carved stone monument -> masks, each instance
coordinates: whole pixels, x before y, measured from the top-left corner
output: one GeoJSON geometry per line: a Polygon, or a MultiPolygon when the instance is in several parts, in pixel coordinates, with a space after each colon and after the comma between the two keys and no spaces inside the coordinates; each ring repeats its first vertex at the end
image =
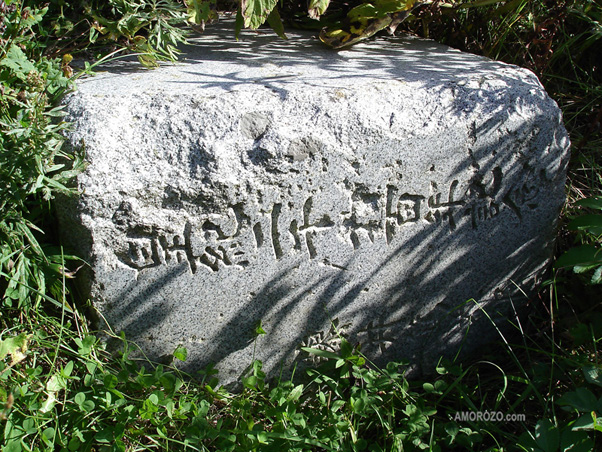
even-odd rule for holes
{"type": "Polygon", "coordinates": [[[551,256],[556,218],[563,202],[568,141],[559,110],[531,72],[414,38],[381,38],[335,53],[307,35],[292,34],[286,42],[270,34],[248,33],[237,43],[231,30],[210,30],[184,50],[182,61],[148,72],[132,62],[109,65],[95,77],[84,79],[66,101],[68,119],[75,124],[68,138],[74,148],[84,144],[90,166],[76,179],[82,196],[59,206],[64,237],[90,262],[88,272],[79,276],[86,294],[115,331],[125,331],[154,360],[170,354],[179,346],[187,347],[190,358],[180,366],[192,372],[214,361],[224,384],[234,382],[255,355],[272,375],[295,361],[310,359],[299,347],[336,348],[337,336],[331,323],[375,363],[407,357],[419,371],[432,369],[439,355],[473,348],[497,335],[482,309],[497,321],[528,300],[551,256]],[[260,321],[267,334],[255,338],[254,329],[260,321]]]}

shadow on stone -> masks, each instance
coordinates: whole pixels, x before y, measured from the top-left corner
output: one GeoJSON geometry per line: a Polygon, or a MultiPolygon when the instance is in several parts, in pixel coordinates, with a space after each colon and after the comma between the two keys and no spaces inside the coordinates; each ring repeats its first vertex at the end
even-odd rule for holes
{"type": "Polygon", "coordinates": [[[332,323],[378,365],[388,360],[410,359],[415,373],[431,372],[440,355],[455,355],[460,347],[466,354],[498,334],[480,307],[498,324],[526,303],[541,279],[552,252],[556,218],[563,202],[568,142],[558,109],[531,72],[412,38],[380,38],[341,52],[332,52],[306,36],[291,35],[289,42],[258,34],[234,43],[230,30],[218,30],[185,49],[183,62],[153,71],[131,71],[129,62],[111,64],[96,78],[86,79],[67,101],[68,120],[74,121],[71,144],[85,140],[90,166],[77,180],[82,194],[76,205],[62,207],[64,235],[87,254],[92,268],[85,288],[111,326],[139,344],[151,359],[162,360],[182,345],[190,351],[182,368],[193,373],[215,361],[224,384],[234,384],[254,357],[262,361],[270,377],[293,365],[308,366],[311,357],[299,352],[301,346],[336,350],[338,342],[332,323]],[[255,338],[254,329],[260,321],[267,334],[255,338]]]}

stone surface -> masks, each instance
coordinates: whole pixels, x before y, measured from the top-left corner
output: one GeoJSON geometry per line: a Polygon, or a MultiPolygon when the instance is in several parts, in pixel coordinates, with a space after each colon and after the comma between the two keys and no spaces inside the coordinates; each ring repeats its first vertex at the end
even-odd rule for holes
{"type": "Polygon", "coordinates": [[[80,278],[96,307],[116,331],[124,330],[154,360],[171,354],[178,345],[188,347],[189,359],[181,366],[192,372],[216,361],[223,383],[235,381],[255,355],[273,375],[281,365],[310,359],[299,346],[336,348],[337,338],[331,321],[374,361],[409,358],[419,371],[431,369],[441,353],[455,353],[465,338],[468,350],[495,336],[495,329],[479,309],[479,303],[496,320],[526,302],[551,257],[555,222],[563,201],[568,142],[559,110],[530,71],[459,52],[430,41],[407,38],[381,38],[338,53],[327,49],[308,35],[291,34],[288,41],[278,40],[271,34],[247,33],[236,43],[231,29],[211,28],[184,52],[182,62],[149,72],[128,61],[107,66],[95,77],[83,80],[65,103],[74,128],[69,138],[74,147],[85,143],[89,167],[79,177],[80,199],[60,204],[64,238],[87,257],[91,269],[80,278]],[[266,332],[254,342],[254,329],[260,320],[266,332]]]}

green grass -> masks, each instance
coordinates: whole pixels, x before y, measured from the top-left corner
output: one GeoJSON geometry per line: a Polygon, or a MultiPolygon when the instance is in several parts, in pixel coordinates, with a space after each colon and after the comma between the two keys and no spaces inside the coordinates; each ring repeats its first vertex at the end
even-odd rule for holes
{"type": "MultiPolygon", "coordinates": [[[[567,189],[568,201],[561,218],[556,267],[532,304],[529,316],[515,326],[518,339],[502,337],[490,352],[464,362],[440,362],[427,381],[408,381],[404,375],[408,362],[392,363],[381,369],[370,363],[343,338],[339,354],[307,349],[321,358],[322,364],[293,380],[266,381],[259,362],[252,362],[237,394],[220,389],[213,370],[190,377],[173,368],[132,359],[134,346],[123,338],[121,352],[108,353],[69,293],[68,281],[79,264],[75,256],[66,256],[53,236],[51,200],[57,193],[70,194],[69,179],[83,166],[82,157],[64,152],[60,133],[66,127],[56,106],[62,93],[70,87],[70,54],[105,55],[125,47],[140,54],[142,63],[152,67],[158,58],[175,56],[175,44],[186,36],[179,24],[192,12],[211,14],[201,1],[186,9],[175,2],[128,1],[90,2],[90,9],[51,0],[46,10],[16,2],[0,2],[0,129],[0,447],[7,452],[27,450],[214,450],[218,451],[323,450],[417,451],[422,450],[536,451],[589,451],[602,449],[602,365],[599,352],[602,329],[602,316],[599,279],[601,270],[602,166],[602,75],[596,59],[601,39],[602,7],[597,1],[503,1],[467,8],[450,8],[437,1],[418,7],[404,25],[406,31],[422,34],[461,48],[532,68],[561,107],[573,144],[567,189]]],[[[186,360],[186,350],[176,350],[175,360],[186,360]]],[[[291,1],[291,10],[298,14],[300,6],[291,1]]],[[[341,3],[331,5],[339,14],[341,3]]]]}
{"type": "MultiPolygon", "coordinates": [[[[0,348],[0,395],[5,406],[0,415],[3,421],[5,450],[282,450],[565,450],[557,447],[571,445],[576,450],[596,450],[595,429],[602,429],[599,417],[602,413],[602,367],[596,357],[602,325],[599,311],[583,321],[576,318],[551,330],[545,318],[533,315],[523,327],[522,344],[509,344],[501,340],[494,358],[483,356],[471,363],[442,362],[436,368],[438,376],[426,381],[409,381],[403,376],[408,363],[390,363],[382,370],[371,364],[343,338],[340,354],[309,349],[323,359],[323,364],[295,383],[289,380],[266,382],[259,362],[255,361],[243,381],[243,392],[234,394],[218,388],[211,372],[200,378],[183,375],[174,368],[149,365],[129,357],[133,345],[123,341],[122,351],[111,356],[87,329],[84,319],[63,302],[61,310],[53,313],[36,311],[23,318],[18,310],[4,312],[0,348]],[[482,412],[484,419],[470,418],[482,412]]],[[[179,349],[174,359],[186,359],[185,350],[179,349]]],[[[556,298],[547,306],[563,310],[556,298]]]]}

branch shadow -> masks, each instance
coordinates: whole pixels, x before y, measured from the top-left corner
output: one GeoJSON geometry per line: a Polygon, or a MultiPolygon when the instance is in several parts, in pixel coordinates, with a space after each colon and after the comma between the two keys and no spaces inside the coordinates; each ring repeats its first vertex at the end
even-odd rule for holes
{"type": "MultiPolygon", "coordinates": [[[[334,320],[340,332],[361,347],[366,356],[378,365],[394,360],[409,359],[415,375],[433,372],[440,356],[466,355],[495,338],[498,328],[506,332],[517,308],[525,305],[543,277],[552,252],[556,218],[564,194],[562,181],[566,163],[564,149],[559,147],[554,152],[540,153],[538,160],[505,148],[555,147],[560,138],[556,132],[535,127],[543,118],[536,118],[513,128],[495,148],[474,146],[471,156],[453,169],[449,181],[474,170],[464,195],[470,202],[448,205],[439,216],[423,215],[413,221],[395,225],[397,232],[388,249],[380,256],[371,256],[369,243],[355,251],[342,265],[308,274],[308,265],[320,266],[309,254],[302,254],[277,266],[278,271],[256,274],[259,290],[234,300],[226,288],[214,287],[215,293],[194,285],[189,264],[183,261],[158,269],[147,279],[141,277],[113,298],[121,301],[110,309],[109,320],[135,342],[141,341],[150,357],[159,360],[170,356],[177,344],[172,341],[161,342],[162,337],[172,333],[183,338],[195,338],[189,345],[189,360],[179,366],[193,373],[217,362],[223,382],[236,385],[244,368],[255,358],[263,360],[270,376],[287,375],[295,365],[300,369],[311,364],[308,356],[300,352],[300,346],[333,347],[323,342],[334,320]],[[212,325],[206,338],[195,327],[194,315],[199,315],[199,324],[212,325]],[[369,261],[366,272],[349,272],[347,268],[358,269],[362,260],[369,261]],[[267,333],[258,337],[253,333],[260,321],[267,333]],[[479,209],[485,205],[496,212],[489,217],[479,209]],[[219,367],[224,360],[238,362],[239,366],[219,367]],[[178,281],[186,273],[185,283],[178,281]]],[[[224,279],[224,285],[249,285],[245,276],[224,279]]],[[[485,124],[478,134],[497,133],[496,128],[485,124]]]]}

